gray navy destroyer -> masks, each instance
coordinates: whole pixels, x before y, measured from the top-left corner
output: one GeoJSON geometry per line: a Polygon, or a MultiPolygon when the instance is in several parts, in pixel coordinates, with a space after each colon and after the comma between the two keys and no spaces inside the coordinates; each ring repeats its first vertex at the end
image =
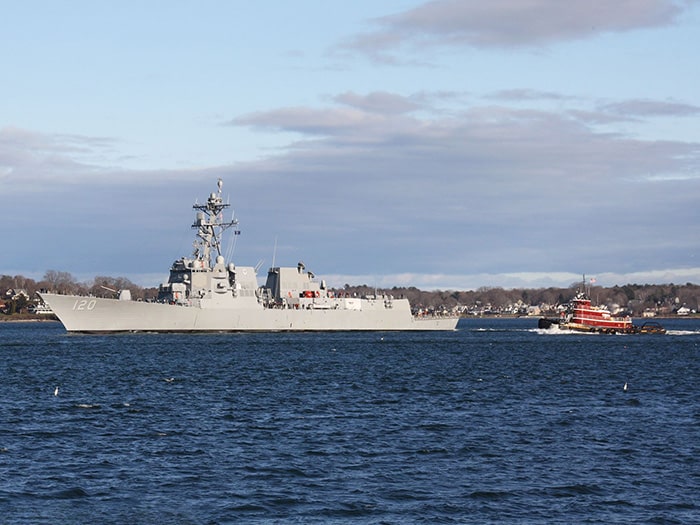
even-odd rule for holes
{"type": "Polygon", "coordinates": [[[132,332],[341,331],[356,331],[455,330],[458,318],[451,316],[413,315],[408,299],[384,295],[357,297],[332,291],[301,263],[294,267],[270,267],[264,286],[258,286],[257,268],[226,262],[221,251],[222,234],[231,227],[236,236],[238,220],[224,221],[223,211],[230,206],[222,200],[222,181],[218,180],[218,192],[211,193],[205,204],[194,203],[196,237],[193,255],[176,260],[171,267],[168,282],[160,285],[157,302],[133,301],[129,290],[121,290],[117,298],[40,293],[41,298],[53,311],[69,332],[97,333],[132,332]]]}

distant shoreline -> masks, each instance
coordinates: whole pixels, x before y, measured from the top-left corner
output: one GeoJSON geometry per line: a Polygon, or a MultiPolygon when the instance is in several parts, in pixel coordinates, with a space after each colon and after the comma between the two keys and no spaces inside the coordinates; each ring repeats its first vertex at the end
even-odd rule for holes
{"type": "Polygon", "coordinates": [[[29,322],[61,322],[54,316],[48,315],[17,314],[19,315],[0,315],[0,323],[6,323],[29,322]]]}

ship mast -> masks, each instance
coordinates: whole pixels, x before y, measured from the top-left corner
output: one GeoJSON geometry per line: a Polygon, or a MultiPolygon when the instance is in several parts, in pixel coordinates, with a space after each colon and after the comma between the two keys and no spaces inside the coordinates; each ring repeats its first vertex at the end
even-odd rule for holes
{"type": "MultiPolygon", "coordinates": [[[[234,218],[230,221],[223,221],[223,211],[231,205],[223,202],[221,194],[223,183],[221,179],[217,179],[218,192],[210,194],[206,204],[194,203],[193,209],[198,210],[195,221],[192,227],[197,229],[193,255],[197,260],[202,261],[204,267],[212,267],[212,251],[216,251],[216,257],[221,256],[221,239],[224,231],[229,228],[238,224],[238,220],[234,218]]],[[[234,230],[234,235],[240,235],[240,230],[234,230]]]]}

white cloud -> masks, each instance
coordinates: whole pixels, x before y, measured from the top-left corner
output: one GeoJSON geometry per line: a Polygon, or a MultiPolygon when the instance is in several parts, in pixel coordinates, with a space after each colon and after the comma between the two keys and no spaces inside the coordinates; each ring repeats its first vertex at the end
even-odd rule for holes
{"type": "Polygon", "coordinates": [[[700,107],[688,104],[670,101],[663,101],[643,99],[633,99],[604,105],[601,109],[605,111],[627,116],[640,117],[669,116],[679,117],[690,116],[694,116],[700,113],[700,107]]]}
{"type": "Polygon", "coordinates": [[[421,108],[424,104],[417,102],[418,97],[410,98],[387,92],[374,92],[367,95],[362,95],[351,92],[346,92],[333,98],[338,103],[357,108],[369,113],[388,114],[398,114],[409,113],[421,108]]]}
{"type": "Polygon", "coordinates": [[[460,0],[433,0],[415,8],[373,20],[379,29],[355,37],[344,45],[346,49],[358,50],[380,61],[395,63],[398,59],[389,53],[405,45],[415,49],[444,46],[492,48],[535,47],[555,42],[585,38],[608,32],[618,32],[667,26],[676,22],[689,4],[672,0],[571,0],[563,2],[558,0],[494,0],[487,2],[467,2],[460,0]]]}

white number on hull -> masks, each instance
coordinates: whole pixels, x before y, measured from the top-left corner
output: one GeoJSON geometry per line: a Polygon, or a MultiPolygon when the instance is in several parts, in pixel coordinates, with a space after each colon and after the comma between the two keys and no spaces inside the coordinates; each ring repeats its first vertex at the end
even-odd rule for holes
{"type": "Polygon", "coordinates": [[[96,307],[96,300],[92,299],[93,300],[83,299],[79,299],[74,303],[73,310],[77,311],[92,310],[96,307]]]}

